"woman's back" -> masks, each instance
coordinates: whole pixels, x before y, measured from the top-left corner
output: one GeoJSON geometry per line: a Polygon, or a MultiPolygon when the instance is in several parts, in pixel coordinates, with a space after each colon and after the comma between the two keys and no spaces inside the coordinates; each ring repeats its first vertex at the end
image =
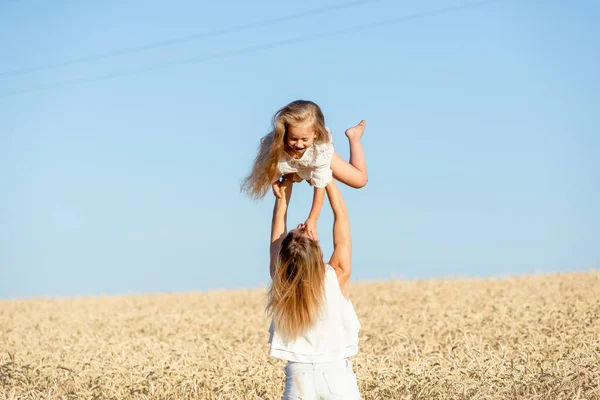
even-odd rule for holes
{"type": "Polygon", "coordinates": [[[351,301],[342,295],[335,270],[331,266],[326,264],[326,269],[324,287],[324,296],[319,315],[314,325],[303,334],[294,340],[287,340],[278,333],[273,323],[271,323],[270,332],[271,356],[289,361],[310,363],[329,362],[342,359],[357,354],[358,350],[358,333],[361,326],[351,301]]]}

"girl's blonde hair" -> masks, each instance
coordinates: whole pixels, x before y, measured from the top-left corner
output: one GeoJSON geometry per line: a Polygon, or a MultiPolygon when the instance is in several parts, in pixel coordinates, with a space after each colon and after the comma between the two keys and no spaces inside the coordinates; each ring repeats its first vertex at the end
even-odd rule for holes
{"type": "Polygon", "coordinates": [[[257,155],[254,161],[251,173],[242,183],[242,190],[254,199],[262,199],[268,191],[270,186],[276,179],[278,161],[283,155],[288,126],[301,127],[312,125],[316,134],[315,143],[325,143],[329,140],[323,114],[319,106],[313,102],[304,100],[297,100],[290,103],[276,112],[272,120],[272,131],[261,139],[257,155]]]}
{"type": "Polygon", "coordinates": [[[318,242],[296,232],[290,232],[282,242],[272,281],[268,291],[267,313],[272,317],[276,330],[284,339],[292,341],[300,336],[313,326],[317,319],[323,303],[324,295],[325,266],[321,249],[318,242]]]}

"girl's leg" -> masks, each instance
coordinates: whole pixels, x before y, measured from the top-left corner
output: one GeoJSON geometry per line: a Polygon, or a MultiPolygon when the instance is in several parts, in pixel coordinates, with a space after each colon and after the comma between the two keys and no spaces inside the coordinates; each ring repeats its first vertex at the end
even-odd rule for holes
{"type": "Polygon", "coordinates": [[[348,138],[350,147],[350,161],[349,163],[336,153],[334,153],[331,163],[331,168],[333,172],[333,177],[343,183],[354,188],[362,188],[367,184],[368,178],[366,160],[361,141],[365,126],[365,122],[361,121],[359,124],[345,131],[348,138]]]}

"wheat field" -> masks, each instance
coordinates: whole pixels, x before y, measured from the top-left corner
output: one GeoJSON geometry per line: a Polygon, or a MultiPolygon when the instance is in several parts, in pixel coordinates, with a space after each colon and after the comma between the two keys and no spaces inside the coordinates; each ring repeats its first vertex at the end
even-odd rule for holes
{"type": "MultiPolygon", "coordinates": [[[[352,359],[363,399],[600,399],[600,271],[479,280],[471,279],[352,283],[351,296],[361,322],[360,353],[352,359]]],[[[283,361],[268,358],[268,321],[264,314],[264,289],[195,293],[54,299],[0,300],[0,399],[281,399],[284,384],[283,361]]]]}

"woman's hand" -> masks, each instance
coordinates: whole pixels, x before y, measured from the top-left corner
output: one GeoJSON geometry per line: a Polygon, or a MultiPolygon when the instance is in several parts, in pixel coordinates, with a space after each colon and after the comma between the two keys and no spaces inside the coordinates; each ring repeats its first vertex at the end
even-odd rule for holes
{"type": "Polygon", "coordinates": [[[299,182],[303,180],[297,175],[298,174],[293,173],[282,176],[279,180],[274,182],[272,185],[272,189],[273,193],[276,198],[281,199],[282,197],[282,184],[287,181],[290,181],[290,183],[299,182]]]}
{"type": "Polygon", "coordinates": [[[281,182],[281,180],[277,180],[279,181],[275,181],[272,185],[272,191],[275,197],[279,199],[282,197],[280,188],[281,182]]]}

